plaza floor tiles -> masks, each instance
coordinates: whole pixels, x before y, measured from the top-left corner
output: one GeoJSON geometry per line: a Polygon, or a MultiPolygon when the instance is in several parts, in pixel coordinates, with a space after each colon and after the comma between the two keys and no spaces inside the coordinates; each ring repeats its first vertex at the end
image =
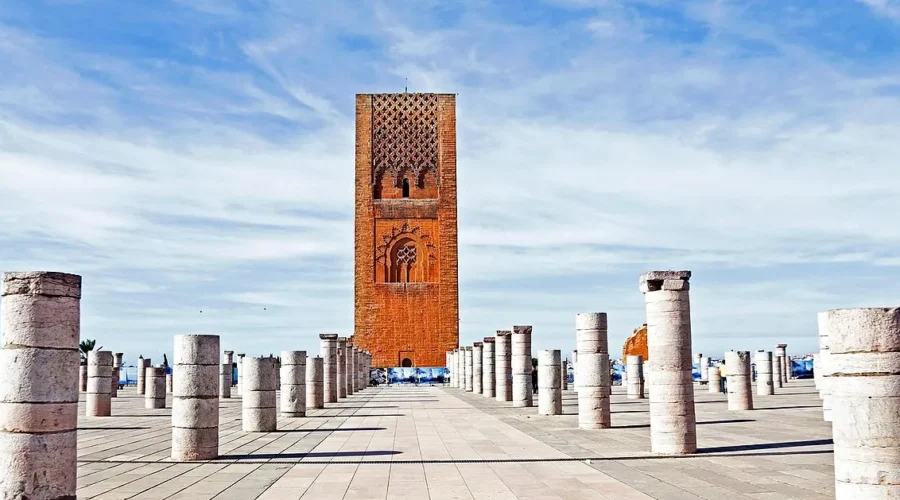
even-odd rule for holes
{"type": "Polygon", "coordinates": [[[374,387],[301,418],[279,418],[276,433],[243,433],[240,428],[240,396],[220,402],[220,459],[204,462],[178,463],[170,461],[171,409],[143,409],[143,398],[127,387],[113,401],[113,417],[79,419],[78,497],[84,499],[435,499],[783,499],[833,499],[833,462],[830,425],[823,421],[820,401],[811,381],[792,381],[775,396],[754,396],[755,411],[727,411],[724,394],[712,394],[698,385],[696,395],[698,454],[680,457],[650,455],[648,401],[626,399],[621,387],[613,388],[611,429],[589,431],[577,429],[576,392],[565,390],[563,416],[538,416],[535,408],[515,408],[478,395],[446,387],[374,387]]]}

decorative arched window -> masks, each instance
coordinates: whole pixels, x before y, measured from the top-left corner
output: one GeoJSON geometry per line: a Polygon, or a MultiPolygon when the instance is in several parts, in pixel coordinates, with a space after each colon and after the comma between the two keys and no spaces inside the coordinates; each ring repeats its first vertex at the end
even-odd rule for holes
{"type": "Polygon", "coordinates": [[[404,238],[396,243],[393,247],[390,257],[390,263],[388,281],[396,283],[405,283],[421,281],[416,264],[418,259],[417,250],[415,241],[410,238],[404,238]]]}
{"type": "Polygon", "coordinates": [[[410,184],[408,178],[404,178],[402,185],[402,197],[405,198],[409,198],[410,196],[410,184]]]}

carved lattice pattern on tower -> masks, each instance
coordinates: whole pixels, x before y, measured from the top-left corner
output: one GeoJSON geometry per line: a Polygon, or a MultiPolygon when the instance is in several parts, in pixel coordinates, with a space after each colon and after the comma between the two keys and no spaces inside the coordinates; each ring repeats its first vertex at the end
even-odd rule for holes
{"type": "Polygon", "coordinates": [[[425,172],[432,172],[437,179],[437,161],[438,155],[437,122],[438,101],[436,95],[430,94],[404,93],[405,94],[377,94],[373,96],[372,147],[373,175],[376,183],[383,178],[385,172],[391,174],[393,185],[398,186],[407,173],[419,184],[425,172]]]}

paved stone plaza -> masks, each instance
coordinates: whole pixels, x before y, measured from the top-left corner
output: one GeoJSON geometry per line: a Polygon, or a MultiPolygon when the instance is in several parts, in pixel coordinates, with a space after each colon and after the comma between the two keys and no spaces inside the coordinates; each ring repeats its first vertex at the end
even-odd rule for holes
{"type": "Polygon", "coordinates": [[[666,459],[649,454],[648,400],[627,400],[622,387],[614,387],[611,407],[613,428],[600,430],[578,430],[576,392],[564,391],[563,416],[537,416],[537,408],[519,408],[457,389],[438,387],[373,387],[321,410],[309,410],[306,418],[279,418],[277,432],[249,433],[241,432],[241,400],[237,395],[220,403],[220,459],[205,462],[175,463],[171,461],[171,395],[165,409],[144,409],[144,399],[130,386],[113,399],[111,417],[84,417],[85,394],[81,394],[78,428],[78,498],[203,499],[380,499],[384,498],[435,499],[588,499],[687,498],[825,499],[834,497],[833,461],[830,424],[823,421],[820,399],[811,381],[792,381],[775,396],[754,396],[755,411],[726,411],[725,394],[709,394],[705,387],[696,390],[698,454],[666,459]]]}

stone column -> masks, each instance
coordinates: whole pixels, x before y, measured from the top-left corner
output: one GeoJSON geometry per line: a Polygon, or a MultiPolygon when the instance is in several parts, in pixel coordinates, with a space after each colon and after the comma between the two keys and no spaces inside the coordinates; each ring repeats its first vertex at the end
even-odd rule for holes
{"type": "Polygon", "coordinates": [[[320,334],[320,347],[324,368],[324,403],[333,403],[337,402],[338,396],[338,381],[337,350],[338,334],[320,334]]]}
{"type": "Polygon", "coordinates": [[[233,374],[233,351],[224,351],[224,357],[220,369],[220,376],[219,397],[222,399],[231,399],[231,390],[233,374]]]}
{"type": "Polygon", "coordinates": [[[512,354],[511,358],[513,403],[513,407],[533,407],[533,391],[531,374],[533,370],[531,348],[532,326],[528,325],[517,325],[513,327],[512,340],[512,354]]]}
{"type": "Polygon", "coordinates": [[[472,348],[473,370],[473,377],[472,392],[475,394],[482,394],[483,390],[483,342],[474,342],[472,348]]]}
{"type": "Polygon", "coordinates": [[[242,431],[247,432],[272,432],[276,430],[277,419],[276,410],[276,385],[277,379],[275,375],[276,366],[272,358],[266,357],[252,357],[244,360],[245,374],[245,391],[242,398],[242,431]]]}
{"type": "Polygon", "coordinates": [[[627,399],[645,399],[644,388],[643,357],[639,355],[628,355],[626,359],[626,374],[627,382],[626,391],[627,399]]]}
{"type": "Polygon", "coordinates": [[[346,347],[346,365],[347,369],[346,376],[346,393],[348,397],[354,393],[353,388],[353,378],[355,377],[356,373],[353,362],[353,351],[354,347],[352,343],[348,340],[346,347]]]}
{"type": "Polygon", "coordinates": [[[166,368],[161,365],[156,367],[148,367],[145,371],[145,381],[146,385],[145,398],[145,409],[161,409],[166,407],[166,368]]]}
{"type": "Polygon", "coordinates": [[[280,394],[281,406],[280,410],[282,417],[305,417],[306,409],[306,351],[281,351],[281,379],[280,394]]]}
{"type": "Polygon", "coordinates": [[[583,429],[597,429],[611,427],[609,396],[607,389],[609,385],[610,371],[609,355],[605,353],[579,352],[579,385],[577,389],[578,403],[578,415],[579,427],[583,429]]]}
{"type": "Polygon", "coordinates": [[[472,346],[464,346],[464,360],[465,366],[464,370],[465,374],[465,386],[464,388],[466,392],[473,392],[473,386],[474,370],[473,361],[473,351],[472,346]]]}
{"type": "Polygon", "coordinates": [[[361,372],[359,364],[359,351],[358,347],[354,345],[352,351],[352,358],[351,358],[353,369],[352,390],[353,394],[362,390],[360,383],[360,376],[359,376],[361,372]]]}
{"type": "Polygon", "coordinates": [[[700,362],[700,380],[708,382],[709,378],[709,372],[710,358],[707,356],[702,356],[700,362]]]}
{"type": "Polygon", "coordinates": [[[651,271],[640,276],[640,289],[644,294],[647,313],[647,337],[649,361],[652,365],[649,378],[650,388],[651,453],[686,454],[695,453],[697,449],[695,408],[690,354],[692,350],[689,287],[690,271],[651,271]]]}
{"type": "Polygon", "coordinates": [[[324,366],[322,357],[310,357],[306,366],[306,403],[309,409],[319,409],[324,408],[324,366]]]}
{"type": "Polygon", "coordinates": [[[110,393],[111,397],[117,397],[118,390],[120,378],[120,370],[122,366],[124,353],[114,353],[113,358],[113,367],[111,375],[111,389],[110,393]]]}
{"type": "Polygon", "coordinates": [[[568,364],[567,360],[561,360],[560,371],[560,378],[561,390],[567,390],[568,388],[567,376],[568,370],[568,364]]]}
{"type": "Polygon", "coordinates": [[[725,362],[727,373],[727,403],[728,410],[753,410],[750,356],[749,351],[730,351],[725,353],[725,362]]]}
{"type": "Polygon", "coordinates": [[[166,390],[169,394],[173,393],[173,373],[167,373],[165,378],[166,380],[166,390]]]}
{"type": "Polygon", "coordinates": [[[464,351],[464,347],[458,347],[455,352],[455,359],[456,367],[458,375],[455,386],[460,389],[465,390],[465,374],[464,370],[465,366],[464,360],[465,358],[464,351]]]}
{"type": "Polygon", "coordinates": [[[560,377],[561,373],[561,350],[542,350],[538,352],[538,413],[542,415],[560,415],[562,412],[562,397],[560,377]]]}
{"type": "Polygon", "coordinates": [[[755,357],[755,362],[757,369],[757,395],[774,395],[773,364],[772,351],[758,350],[755,357]]]}
{"type": "Polygon", "coordinates": [[[146,391],[145,383],[145,379],[146,369],[151,366],[151,359],[147,358],[139,357],[137,364],[137,393],[140,395],[144,395],[146,391]]]}
{"type": "Polygon", "coordinates": [[[577,391],[579,377],[578,379],[578,354],[577,350],[573,350],[572,353],[573,380],[573,385],[575,390],[577,391]]]}
{"type": "MultiPolygon", "coordinates": [[[[790,376],[790,361],[786,353],[786,348],[787,344],[777,344],[775,352],[776,358],[780,357],[781,368],[782,374],[782,383],[787,383],[790,376]]],[[[730,377],[730,372],[728,374],[730,377]]]]}
{"type": "Polygon", "coordinates": [[[337,395],[339,399],[347,398],[346,387],[346,379],[347,375],[346,366],[346,337],[340,337],[337,339],[336,350],[336,369],[337,391],[337,395]]]}
{"type": "Polygon", "coordinates": [[[818,386],[823,404],[823,419],[829,422],[833,421],[832,410],[832,399],[829,385],[831,382],[830,371],[828,365],[830,358],[830,352],[828,316],[828,312],[820,312],[817,317],[818,321],[818,332],[819,346],[820,350],[815,358],[814,365],[814,373],[818,381],[818,386]]]}
{"type": "Polygon", "coordinates": [[[93,417],[103,417],[111,415],[110,383],[112,361],[112,353],[109,351],[89,351],[87,359],[88,377],[86,405],[86,416],[93,417]]]}
{"type": "Polygon", "coordinates": [[[708,372],[708,393],[723,393],[722,386],[721,375],[718,364],[709,367],[708,372]]]}
{"type": "Polygon", "coordinates": [[[900,498],[900,426],[897,419],[900,414],[900,317],[900,308],[831,309],[824,320],[827,325],[829,350],[828,371],[825,375],[833,404],[832,421],[834,448],[835,496],[837,500],[878,499],[900,498]]]}
{"type": "Polygon", "coordinates": [[[218,335],[175,335],[174,340],[174,361],[173,370],[178,376],[174,377],[172,419],[172,459],[178,461],[208,460],[218,457],[219,393],[218,395],[220,339],[218,335]]]}
{"type": "Polygon", "coordinates": [[[496,400],[502,402],[507,402],[512,401],[512,373],[511,369],[512,365],[512,347],[511,343],[512,337],[512,331],[497,330],[495,338],[495,384],[496,400]]]}
{"type": "Polygon", "coordinates": [[[783,388],[783,362],[780,356],[776,355],[774,360],[775,372],[776,372],[775,377],[775,383],[778,388],[783,388]]]}
{"type": "Polygon", "coordinates": [[[87,392],[87,381],[88,377],[87,372],[88,372],[87,365],[87,360],[85,359],[83,364],[79,365],[79,388],[81,392],[87,392]]]}
{"type": "Polygon", "coordinates": [[[76,432],[79,394],[79,361],[81,276],[50,272],[9,272],[3,274],[0,307],[3,334],[0,352],[0,499],[74,499],[76,494],[77,448],[76,432]]]}
{"type": "Polygon", "coordinates": [[[496,394],[495,387],[496,387],[495,362],[495,337],[485,337],[483,342],[482,363],[482,395],[489,398],[495,398],[496,394]]]}
{"type": "Polygon", "coordinates": [[[237,354],[238,358],[237,364],[238,374],[238,379],[237,384],[238,394],[241,395],[243,394],[242,389],[243,391],[243,366],[242,362],[246,354],[242,353],[237,354]]]}
{"type": "MultiPolygon", "coordinates": [[[[585,354],[594,353],[606,354],[608,359],[608,334],[607,317],[606,313],[600,312],[592,313],[580,313],[576,315],[576,342],[579,358],[583,357],[585,354]]],[[[606,389],[607,397],[611,392],[611,382],[608,376],[604,379],[607,383],[606,389]]],[[[605,399],[607,405],[609,400],[605,399]]],[[[580,377],[577,381],[581,382],[580,377]]],[[[578,390],[577,384],[575,389],[578,390]]]]}

